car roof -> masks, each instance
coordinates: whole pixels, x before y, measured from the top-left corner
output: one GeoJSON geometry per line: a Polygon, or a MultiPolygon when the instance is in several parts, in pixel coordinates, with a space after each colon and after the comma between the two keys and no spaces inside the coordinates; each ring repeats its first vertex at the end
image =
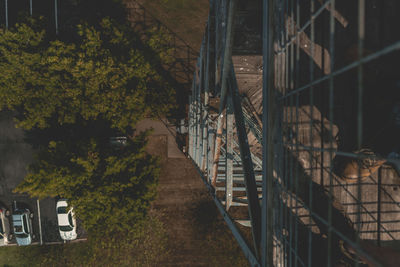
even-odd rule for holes
{"type": "Polygon", "coordinates": [[[68,216],[68,214],[58,214],[57,217],[58,218],[58,222],[59,226],[64,226],[69,225],[68,216]]]}

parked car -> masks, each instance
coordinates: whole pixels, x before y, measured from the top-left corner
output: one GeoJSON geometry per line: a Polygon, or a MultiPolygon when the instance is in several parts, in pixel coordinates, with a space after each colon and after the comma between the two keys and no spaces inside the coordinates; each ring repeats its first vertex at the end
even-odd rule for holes
{"type": "Polygon", "coordinates": [[[25,208],[23,209],[16,209],[13,214],[12,216],[14,232],[17,244],[21,246],[24,245],[30,245],[34,237],[33,233],[32,222],[33,214],[29,209],[25,208]]]}
{"type": "Polygon", "coordinates": [[[72,207],[68,207],[68,204],[66,199],[61,199],[57,201],[56,208],[59,231],[60,235],[63,240],[73,240],[77,238],[76,227],[76,221],[74,212],[72,207]]]}
{"type": "Polygon", "coordinates": [[[9,210],[3,207],[0,207],[0,245],[5,245],[9,244],[9,243],[12,238],[11,232],[10,229],[10,223],[9,218],[10,214],[11,214],[9,210]]]}

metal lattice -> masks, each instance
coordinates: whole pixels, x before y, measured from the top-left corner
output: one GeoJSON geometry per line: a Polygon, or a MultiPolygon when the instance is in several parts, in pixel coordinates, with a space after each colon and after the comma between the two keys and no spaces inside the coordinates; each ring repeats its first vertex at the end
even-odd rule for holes
{"type": "Polygon", "coordinates": [[[400,254],[395,251],[400,231],[399,180],[400,158],[400,108],[399,77],[397,67],[400,44],[400,33],[392,31],[399,19],[396,13],[400,8],[398,1],[264,0],[263,7],[256,1],[210,1],[210,14],[193,84],[189,113],[189,155],[197,166],[218,207],[243,250],[251,265],[276,266],[395,266],[400,254]],[[240,225],[250,226],[251,232],[239,231],[240,225]]]}

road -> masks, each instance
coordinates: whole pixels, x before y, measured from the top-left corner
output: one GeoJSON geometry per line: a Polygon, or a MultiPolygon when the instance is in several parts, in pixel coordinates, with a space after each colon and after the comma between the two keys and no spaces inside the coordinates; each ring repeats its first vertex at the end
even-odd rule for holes
{"type": "MultiPolygon", "coordinates": [[[[34,151],[30,145],[24,141],[24,131],[15,127],[13,119],[13,113],[8,111],[2,111],[0,114],[0,201],[1,204],[12,210],[13,202],[16,201],[18,207],[26,207],[34,212],[33,226],[35,237],[34,242],[40,241],[39,230],[38,210],[36,198],[31,198],[26,194],[22,194],[14,193],[13,190],[24,178],[27,172],[28,165],[33,162],[33,155],[34,151]]],[[[53,242],[62,241],[58,233],[56,211],[56,201],[53,197],[40,200],[40,208],[42,232],[43,234],[42,238],[43,242],[53,242]]],[[[78,232],[81,232],[78,227],[78,232]]]]}

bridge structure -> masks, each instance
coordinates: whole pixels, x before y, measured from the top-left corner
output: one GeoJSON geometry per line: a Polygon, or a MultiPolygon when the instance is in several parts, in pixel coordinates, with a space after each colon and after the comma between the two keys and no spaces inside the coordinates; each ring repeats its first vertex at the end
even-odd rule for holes
{"type": "Polygon", "coordinates": [[[399,184],[399,167],[398,135],[399,93],[393,68],[395,58],[399,58],[400,36],[386,31],[397,19],[392,10],[400,7],[394,0],[379,4],[360,0],[351,4],[332,0],[311,0],[307,1],[285,0],[245,1],[237,0],[211,0],[209,17],[194,75],[189,103],[188,122],[189,127],[188,154],[197,168],[217,207],[252,266],[364,266],[392,266],[388,258],[399,259],[399,253],[392,250],[398,244],[400,225],[399,197],[396,192],[399,184]],[[374,79],[380,80],[385,92],[377,92],[377,83],[374,79]]]}
{"type": "MultiPolygon", "coordinates": [[[[188,123],[187,151],[224,219],[252,266],[361,266],[369,264],[373,266],[396,266],[400,254],[394,250],[398,245],[400,230],[399,162],[400,154],[399,134],[400,106],[398,72],[400,33],[390,30],[399,23],[397,13],[400,8],[397,0],[374,1],[296,0],[210,0],[210,11],[197,63],[193,64],[195,52],[180,38],[170,38],[168,45],[173,48],[175,61],[161,66],[168,77],[176,82],[183,97],[189,93],[187,113],[182,112],[188,123]]],[[[127,9],[133,26],[140,31],[150,27],[163,27],[174,36],[172,31],[150,15],[139,3],[129,3],[127,9]]],[[[6,28],[15,23],[18,7],[31,14],[37,12],[34,1],[18,1],[3,0],[3,8],[0,12],[0,19],[6,28]]],[[[48,0],[40,12],[47,12],[52,20],[55,34],[67,23],[59,0],[48,0]]]]}

